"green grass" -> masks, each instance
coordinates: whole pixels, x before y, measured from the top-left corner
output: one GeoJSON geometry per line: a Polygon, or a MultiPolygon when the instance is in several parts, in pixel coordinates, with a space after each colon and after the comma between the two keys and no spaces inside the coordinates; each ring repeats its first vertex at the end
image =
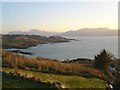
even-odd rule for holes
{"type": "Polygon", "coordinates": [[[44,84],[40,84],[36,83],[31,80],[30,80],[23,78],[19,78],[7,76],[3,76],[2,79],[3,82],[2,83],[3,88],[53,88],[52,85],[44,84]]]}
{"type": "MultiPolygon", "coordinates": [[[[98,78],[86,78],[79,76],[73,76],[61,75],[53,74],[43,73],[30,71],[24,70],[20,70],[18,71],[23,73],[21,74],[31,74],[35,77],[37,77],[41,79],[41,80],[45,82],[49,82],[56,81],[62,83],[65,88],[105,88],[105,83],[106,85],[105,81],[101,80],[98,78]]],[[[2,68],[3,70],[9,72],[9,71],[13,71],[14,73],[14,69],[8,68],[2,68]]]]}

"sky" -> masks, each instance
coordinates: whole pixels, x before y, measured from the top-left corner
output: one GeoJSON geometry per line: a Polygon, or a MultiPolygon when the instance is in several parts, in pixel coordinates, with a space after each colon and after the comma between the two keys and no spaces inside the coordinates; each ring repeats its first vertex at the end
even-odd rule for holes
{"type": "Polygon", "coordinates": [[[83,28],[98,28],[105,27],[113,29],[117,29],[118,27],[118,4],[116,1],[115,3],[111,2],[2,2],[2,31],[3,33],[7,33],[11,31],[28,31],[32,29],[39,29],[44,31],[55,32],[64,32],[70,30],[77,30],[83,28]]]}

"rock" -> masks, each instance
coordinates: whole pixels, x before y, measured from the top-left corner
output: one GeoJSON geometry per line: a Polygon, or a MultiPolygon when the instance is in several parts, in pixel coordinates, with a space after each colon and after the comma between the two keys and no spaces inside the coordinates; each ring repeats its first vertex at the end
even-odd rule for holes
{"type": "Polygon", "coordinates": [[[32,80],[35,80],[35,77],[31,77],[32,80]]]}

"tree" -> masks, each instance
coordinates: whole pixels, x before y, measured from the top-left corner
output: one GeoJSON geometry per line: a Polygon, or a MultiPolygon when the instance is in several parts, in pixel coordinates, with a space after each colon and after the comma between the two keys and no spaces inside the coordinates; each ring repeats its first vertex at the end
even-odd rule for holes
{"type": "Polygon", "coordinates": [[[95,62],[94,65],[96,69],[104,70],[108,70],[108,67],[113,58],[113,55],[109,53],[108,53],[104,48],[101,52],[94,57],[95,62]]]}

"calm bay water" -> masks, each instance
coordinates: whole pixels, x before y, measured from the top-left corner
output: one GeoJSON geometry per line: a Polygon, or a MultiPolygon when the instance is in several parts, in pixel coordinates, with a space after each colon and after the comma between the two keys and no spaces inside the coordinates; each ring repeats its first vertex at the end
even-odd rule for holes
{"type": "Polygon", "coordinates": [[[28,49],[17,49],[19,50],[27,52],[31,52],[34,53],[32,56],[42,57],[55,59],[64,60],[68,59],[83,58],[89,58],[93,59],[95,55],[101,51],[103,49],[105,49],[116,56],[117,58],[118,56],[118,38],[116,37],[110,36],[112,37],[66,37],[69,38],[75,39],[78,41],[74,41],[62,43],[55,43],[43,44],[27,48],[28,49]]]}

